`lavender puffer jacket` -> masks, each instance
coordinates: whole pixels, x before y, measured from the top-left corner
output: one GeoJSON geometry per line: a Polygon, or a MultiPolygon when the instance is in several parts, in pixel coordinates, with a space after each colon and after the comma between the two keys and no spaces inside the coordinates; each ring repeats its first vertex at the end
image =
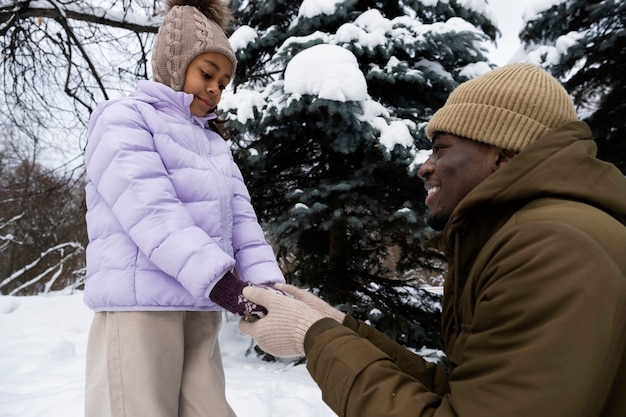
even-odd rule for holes
{"type": "Polygon", "coordinates": [[[242,280],[255,283],[284,282],[283,277],[256,217],[240,171],[234,162],[229,146],[219,135],[205,127],[214,114],[199,119],[190,113],[191,95],[175,91],[159,83],[143,80],[129,97],[106,102],[98,107],[91,117],[85,160],[87,176],[86,195],[89,244],[87,248],[87,276],[84,296],[86,304],[95,311],[132,310],[220,310],[207,296],[223,274],[235,267],[242,280]]]}

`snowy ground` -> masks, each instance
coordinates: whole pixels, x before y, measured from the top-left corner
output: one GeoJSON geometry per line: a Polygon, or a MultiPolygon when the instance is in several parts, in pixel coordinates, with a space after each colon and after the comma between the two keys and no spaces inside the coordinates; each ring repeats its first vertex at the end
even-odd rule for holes
{"type": "MultiPolygon", "coordinates": [[[[84,364],[88,331],[93,313],[82,303],[82,292],[71,295],[58,295],[27,297],[0,296],[0,417],[83,417],[84,364]]],[[[220,338],[227,383],[227,398],[238,416],[273,417],[330,417],[335,415],[322,401],[320,392],[303,365],[295,366],[284,363],[265,363],[253,354],[247,357],[245,353],[250,344],[250,338],[239,333],[235,316],[226,315],[220,338]]]]}

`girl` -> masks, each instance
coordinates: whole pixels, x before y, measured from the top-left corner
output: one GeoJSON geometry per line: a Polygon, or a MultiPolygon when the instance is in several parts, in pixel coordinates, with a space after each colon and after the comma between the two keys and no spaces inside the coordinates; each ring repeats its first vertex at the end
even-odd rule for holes
{"type": "Polygon", "coordinates": [[[86,386],[86,416],[200,416],[235,416],[225,397],[224,375],[218,342],[222,308],[245,317],[263,317],[265,309],[246,300],[241,291],[247,285],[270,285],[285,281],[251,206],[249,194],[225,140],[209,127],[223,91],[234,74],[237,60],[224,32],[232,18],[227,6],[218,0],[167,0],[165,18],[156,38],[152,55],[153,81],[142,81],[130,96],[101,104],[92,115],[85,157],[87,177],[86,193],[89,242],[87,250],[87,275],[84,301],[95,313],[88,343],[86,386]]]}

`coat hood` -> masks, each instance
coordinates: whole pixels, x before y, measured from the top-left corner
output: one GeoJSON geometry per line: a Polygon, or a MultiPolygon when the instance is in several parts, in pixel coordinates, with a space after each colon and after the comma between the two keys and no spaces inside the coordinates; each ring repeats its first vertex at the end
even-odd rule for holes
{"type": "MultiPolygon", "coordinates": [[[[597,147],[589,128],[584,122],[570,122],[550,132],[513,158],[509,163],[486,179],[467,195],[455,209],[442,234],[446,242],[451,242],[455,233],[464,234],[464,230],[473,225],[480,228],[485,222],[476,221],[489,213],[495,213],[505,221],[508,216],[502,216],[502,213],[512,213],[532,200],[543,197],[562,198],[582,202],[601,209],[619,220],[622,224],[626,224],[626,181],[623,174],[613,165],[596,158],[597,147]]],[[[497,228],[502,223],[492,225],[497,228]]]]}
{"type": "Polygon", "coordinates": [[[447,346],[455,345],[454,339],[461,329],[460,296],[473,270],[474,263],[479,259],[485,246],[514,215],[538,200],[561,200],[581,203],[603,211],[626,226],[626,178],[614,165],[596,159],[596,146],[588,126],[583,122],[571,122],[553,130],[539,139],[513,158],[505,165],[474,188],[456,207],[442,233],[429,242],[444,253],[448,261],[448,271],[445,278],[442,312],[442,323],[447,346]]]}

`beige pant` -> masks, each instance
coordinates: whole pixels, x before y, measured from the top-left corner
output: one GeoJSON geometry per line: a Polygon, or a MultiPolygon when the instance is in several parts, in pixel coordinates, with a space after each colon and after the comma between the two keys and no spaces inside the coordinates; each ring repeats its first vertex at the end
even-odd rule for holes
{"type": "Polygon", "coordinates": [[[87,350],[86,373],[85,417],[235,417],[234,412],[226,401],[224,373],[218,341],[221,318],[221,312],[194,312],[172,311],[146,312],[96,312],[90,331],[87,350]]]}

